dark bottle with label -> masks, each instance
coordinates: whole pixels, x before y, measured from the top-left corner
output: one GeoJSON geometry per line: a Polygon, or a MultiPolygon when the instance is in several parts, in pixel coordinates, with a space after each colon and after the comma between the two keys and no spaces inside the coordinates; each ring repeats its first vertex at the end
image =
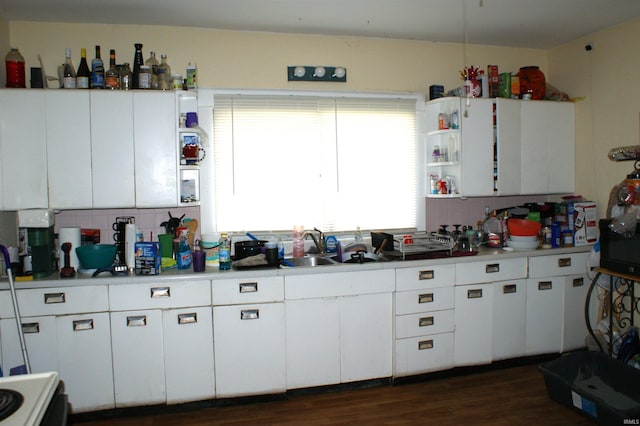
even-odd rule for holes
{"type": "Polygon", "coordinates": [[[100,46],[96,44],[95,49],[95,58],[91,62],[91,88],[96,89],[104,89],[105,85],[105,79],[104,66],[103,62],[101,58],[100,50],[100,46]]]}
{"type": "Polygon", "coordinates": [[[132,73],[133,77],[132,84],[133,82],[133,88],[137,89],[141,87],[139,87],[139,80],[140,66],[144,65],[144,61],[142,51],[143,44],[139,43],[134,43],[135,50],[132,73]]]}
{"type": "Polygon", "coordinates": [[[105,89],[120,90],[120,73],[116,66],[116,54],[114,49],[111,49],[109,59],[109,69],[105,73],[105,89]]]}
{"type": "Polygon", "coordinates": [[[87,62],[86,57],[86,48],[81,48],[81,60],[78,68],[76,74],[76,88],[81,89],[89,89],[90,85],[90,81],[91,75],[87,62]]]}
{"type": "Polygon", "coordinates": [[[75,69],[72,63],[71,58],[71,49],[66,47],[65,54],[65,61],[63,67],[63,89],[76,89],[76,76],[75,69]]]}

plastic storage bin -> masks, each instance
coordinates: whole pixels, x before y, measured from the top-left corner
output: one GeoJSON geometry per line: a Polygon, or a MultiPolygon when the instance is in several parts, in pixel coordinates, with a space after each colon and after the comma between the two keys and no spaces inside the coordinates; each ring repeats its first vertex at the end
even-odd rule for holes
{"type": "Polygon", "coordinates": [[[599,425],[640,424],[640,370],[634,368],[612,358],[603,353],[582,351],[568,354],[546,363],[540,364],[539,369],[543,373],[548,394],[551,399],[564,405],[574,408],[595,419],[599,425]]]}

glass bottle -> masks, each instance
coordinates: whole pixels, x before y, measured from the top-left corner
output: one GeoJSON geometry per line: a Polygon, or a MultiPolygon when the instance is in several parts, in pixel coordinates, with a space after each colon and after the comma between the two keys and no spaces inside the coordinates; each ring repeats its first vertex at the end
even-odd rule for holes
{"type": "Polygon", "coordinates": [[[95,58],[91,62],[91,88],[96,89],[104,89],[105,85],[105,79],[104,64],[101,58],[100,46],[96,44],[95,49],[95,58]]]}
{"type": "Polygon", "coordinates": [[[152,75],[151,86],[152,89],[158,89],[158,79],[157,68],[159,64],[159,62],[157,61],[155,52],[151,51],[150,53],[150,57],[145,61],[145,65],[149,66],[151,70],[152,75]]]}
{"type": "Polygon", "coordinates": [[[231,270],[230,246],[230,242],[228,238],[228,234],[226,232],[222,232],[218,247],[219,249],[218,253],[219,261],[219,270],[231,270]]]}
{"type": "Polygon", "coordinates": [[[71,56],[71,49],[66,47],[65,54],[65,61],[63,67],[63,89],[76,89],[76,76],[75,69],[72,63],[71,56]]]}
{"type": "Polygon", "coordinates": [[[116,66],[116,54],[114,49],[111,48],[109,58],[109,69],[105,73],[105,88],[113,90],[120,90],[120,73],[116,66]]]}
{"type": "Polygon", "coordinates": [[[139,78],[140,68],[144,63],[142,51],[143,44],[139,43],[134,43],[135,50],[133,64],[133,68],[132,73],[133,77],[132,81],[133,83],[132,87],[136,89],[140,88],[139,85],[139,78]]]}
{"type": "Polygon", "coordinates": [[[122,69],[120,76],[120,86],[121,90],[130,90],[134,88],[132,83],[133,77],[130,67],[129,63],[125,62],[122,69]]]}
{"type": "Polygon", "coordinates": [[[161,64],[157,67],[158,81],[158,88],[161,90],[171,90],[172,86],[171,73],[171,69],[167,62],[167,55],[162,53],[161,58],[161,64]]]}
{"type": "Polygon", "coordinates": [[[5,57],[6,75],[6,88],[26,88],[25,61],[17,48],[11,48],[5,57]]]}
{"type": "Polygon", "coordinates": [[[140,68],[138,78],[138,89],[151,89],[151,85],[152,75],[150,67],[146,65],[142,65],[140,68]]]}
{"type": "Polygon", "coordinates": [[[86,55],[86,48],[81,48],[81,59],[76,75],[76,87],[79,89],[89,89],[90,85],[90,80],[91,74],[89,68],[87,64],[86,55]]]}

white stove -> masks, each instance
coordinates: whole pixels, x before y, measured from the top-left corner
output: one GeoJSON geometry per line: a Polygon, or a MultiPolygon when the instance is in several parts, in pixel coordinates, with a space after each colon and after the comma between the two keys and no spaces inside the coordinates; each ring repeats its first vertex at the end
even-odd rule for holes
{"type": "Polygon", "coordinates": [[[12,376],[0,378],[0,425],[5,426],[33,426],[40,425],[51,402],[57,391],[60,380],[56,372],[47,372],[12,376]]]}

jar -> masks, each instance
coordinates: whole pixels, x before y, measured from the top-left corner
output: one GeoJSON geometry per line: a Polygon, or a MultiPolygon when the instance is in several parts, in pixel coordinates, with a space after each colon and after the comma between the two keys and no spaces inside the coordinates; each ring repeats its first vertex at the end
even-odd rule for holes
{"type": "Polygon", "coordinates": [[[146,65],[141,65],[139,70],[138,81],[138,89],[151,89],[152,75],[150,66],[146,65]]]}
{"type": "Polygon", "coordinates": [[[525,99],[524,95],[530,94],[532,100],[540,100],[544,99],[546,91],[546,82],[544,73],[540,71],[538,66],[527,66],[525,67],[521,67],[518,74],[521,96],[525,99]]]}
{"type": "Polygon", "coordinates": [[[171,90],[181,90],[183,86],[183,80],[181,74],[171,74],[172,84],[171,88],[173,89],[171,90]]]}
{"type": "Polygon", "coordinates": [[[561,235],[562,247],[572,247],[574,246],[573,237],[573,232],[570,230],[562,230],[561,235]]]}

